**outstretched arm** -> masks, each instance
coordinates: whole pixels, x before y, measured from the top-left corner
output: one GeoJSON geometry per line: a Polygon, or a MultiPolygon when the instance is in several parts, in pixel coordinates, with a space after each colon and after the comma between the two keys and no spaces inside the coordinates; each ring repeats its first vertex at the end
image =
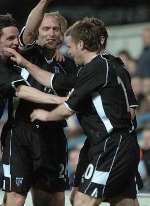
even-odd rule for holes
{"type": "Polygon", "coordinates": [[[29,86],[21,85],[16,88],[16,96],[23,99],[27,99],[26,100],[38,103],[49,104],[60,104],[64,102],[67,98],[65,97],[61,97],[53,95],[52,95],[42,92],[41,91],[29,86]]]}
{"type": "Polygon", "coordinates": [[[5,48],[5,50],[10,57],[12,61],[13,61],[19,65],[25,67],[29,72],[38,82],[47,87],[48,87],[52,86],[50,84],[50,80],[52,79],[53,75],[53,73],[46,71],[37,66],[38,65],[33,64],[26,59],[21,55],[13,49],[9,48],[5,48]]]}
{"type": "Polygon", "coordinates": [[[26,44],[31,44],[35,39],[36,41],[38,29],[41,23],[46,9],[48,4],[52,2],[54,0],[40,0],[38,4],[34,7],[28,17],[25,28],[23,35],[23,43],[26,44]]]}
{"type": "Polygon", "coordinates": [[[23,65],[29,72],[34,78],[35,79],[41,84],[45,86],[50,88],[51,87],[50,83],[51,79],[53,76],[54,75],[50,72],[44,70],[37,66],[38,65],[33,64],[27,60],[26,60],[23,65]]]}

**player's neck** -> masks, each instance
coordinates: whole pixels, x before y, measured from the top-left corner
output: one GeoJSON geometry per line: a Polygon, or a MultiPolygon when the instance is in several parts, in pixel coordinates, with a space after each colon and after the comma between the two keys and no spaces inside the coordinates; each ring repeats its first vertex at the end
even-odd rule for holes
{"type": "Polygon", "coordinates": [[[55,49],[53,49],[45,48],[44,50],[44,54],[47,59],[52,59],[55,53],[55,49]]]}
{"type": "Polygon", "coordinates": [[[97,53],[95,52],[86,52],[83,56],[83,60],[84,64],[87,64],[93,60],[97,55],[97,53]]]}

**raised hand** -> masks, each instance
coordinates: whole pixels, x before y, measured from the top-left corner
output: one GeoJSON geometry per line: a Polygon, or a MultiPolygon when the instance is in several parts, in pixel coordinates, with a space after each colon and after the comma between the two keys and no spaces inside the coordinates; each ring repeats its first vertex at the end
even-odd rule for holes
{"type": "Polygon", "coordinates": [[[54,59],[55,57],[56,61],[63,62],[65,61],[65,58],[63,54],[62,55],[58,49],[56,49],[54,56],[54,59]]]}

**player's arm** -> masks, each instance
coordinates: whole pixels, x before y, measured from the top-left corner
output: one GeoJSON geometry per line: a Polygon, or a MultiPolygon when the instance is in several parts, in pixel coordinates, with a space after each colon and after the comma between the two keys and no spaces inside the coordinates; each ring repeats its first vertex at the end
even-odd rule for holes
{"type": "Polygon", "coordinates": [[[3,64],[1,65],[0,76],[0,92],[2,96],[7,98],[10,96],[17,96],[24,99],[35,102],[40,103],[45,103],[60,104],[66,100],[66,98],[54,96],[55,95],[50,95],[43,93],[40,91],[36,89],[31,87],[28,81],[23,78],[22,77],[19,73],[14,70],[11,71],[9,67],[6,66],[8,65],[3,64]]]}
{"type": "Polygon", "coordinates": [[[44,70],[37,66],[38,65],[33,64],[27,60],[21,64],[25,67],[34,78],[36,80],[41,84],[47,87],[50,87],[50,82],[54,74],[50,72],[44,70]]]}
{"type": "Polygon", "coordinates": [[[23,39],[23,43],[25,44],[29,44],[33,42],[36,38],[37,36],[37,32],[42,20],[46,9],[48,4],[54,0],[40,0],[38,4],[34,7],[28,17],[25,28],[22,39],[23,39]]]}
{"type": "Polygon", "coordinates": [[[62,120],[69,117],[70,116],[76,111],[78,111],[80,107],[80,102],[86,97],[92,93],[97,87],[101,87],[107,82],[106,78],[107,74],[107,72],[105,64],[101,67],[103,68],[99,71],[99,67],[93,67],[93,65],[87,67],[85,72],[82,70],[79,74],[78,78],[76,82],[74,91],[72,93],[69,98],[65,103],[60,105],[54,110],[50,112],[46,112],[48,111],[38,109],[33,111],[31,115],[31,121],[38,120],[36,119],[43,121],[55,121],[62,120]]]}
{"type": "Polygon", "coordinates": [[[45,110],[39,109],[37,109],[32,112],[30,118],[31,116],[31,120],[32,122],[36,120],[44,121],[48,122],[46,121],[56,121],[63,120],[67,118],[73,114],[74,112],[67,107],[66,108],[65,104],[62,104],[60,105],[55,109],[53,111],[49,112],[45,110]]]}
{"type": "Polygon", "coordinates": [[[28,81],[22,78],[19,73],[14,70],[10,71],[10,68],[5,64],[0,63],[1,68],[0,73],[0,91],[1,95],[7,98],[9,96],[14,96],[16,95],[21,98],[31,101],[41,103],[45,103],[60,104],[66,100],[66,98],[60,97],[59,97],[52,95],[46,94],[36,89],[31,87],[28,81]]]}
{"type": "Polygon", "coordinates": [[[21,66],[26,68],[28,71],[38,82],[47,87],[50,87],[50,82],[53,76],[53,73],[46,71],[37,66],[38,65],[33,64],[17,52],[13,49],[9,48],[5,48],[5,52],[6,50],[7,52],[11,57],[11,60],[18,64],[18,65],[22,65],[21,66]]]}
{"type": "Polygon", "coordinates": [[[59,104],[63,103],[66,99],[65,97],[61,97],[53,95],[45,94],[47,93],[41,92],[41,91],[29,86],[21,85],[16,88],[16,96],[23,99],[27,99],[26,100],[38,103],[51,104],[59,104]]]}
{"type": "Polygon", "coordinates": [[[57,91],[60,90],[71,90],[76,80],[76,75],[74,74],[67,75],[63,74],[55,74],[55,75],[52,73],[44,70],[37,66],[38,65],[33,64],[17,52],[13,49],[9,48],[5,48],[5,50],[10,57],[11,55],[11,60],[18,64],[19,65],[26,68],[28,71],[33,77],[35,79],[40,83],[45,86],[53,89],[57,91]]]}
{"type": "Polygon", "coordinates": [[[129,103],[129,109],[131,117],[131,121],[132,120],[135,118],[136,114],[136,110],[138,106],[138,105],[133,89],[131,83],[131,79],[129,73],[125,68],[124,71],[126,75],[126,82],[125,80],[126,85],[125,86],[127,90],[127,95],[129,103]]]}

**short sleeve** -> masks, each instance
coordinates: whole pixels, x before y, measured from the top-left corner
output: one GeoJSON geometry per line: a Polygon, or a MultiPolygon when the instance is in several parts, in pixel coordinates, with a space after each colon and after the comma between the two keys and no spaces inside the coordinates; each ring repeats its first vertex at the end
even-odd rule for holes
{"type": "Polygon", "coordinates": [[[129,105],[131,108],[135,108],[139,106],[138,105],[133,89],[131,83],[131,79],[129,73],[125,68],[124,70],[126,74],[126,81],[125,79],[126,85],[127,93],[129,104],[129,105]]]}
{"type": "Polygon", "coordinates": [[[77,73],[78,69],[73,60],[67,57],[65,57],[65,61],[57,64],[61,65],[61,68],[60,73],[57,73],[53,74],[50,80],[50,86],[55,92],[59,94],[60,91],[60,93],[62,92],[67,94],[74,86],[77,78],[77,73]]]}
{"type": "Polygon", "coordinates": [[[76,80],[76,75],[72,74],[53,74],[50,82],[51,85],[50,85],[53,90],[57,92],[56,93],[59,91],[68,91],[68,92],[74,87],[76,80]]]}
{"type": "Polygon", "coordinates": [[[3,96],[7,97],[7,96],[11,95],[13,96],[15,92],[16,87],[20,85],[29,85],[29,83],[21,77],[21,75],[13,68],[9,66],[6,65],[8,64],[0,63],[0,92],[3,96]]]}
{"type": "Polygon", "coordinates": [[[136,108],[138,106],[136,98],[131,85],[131,80],[130,75],[126,67],[120,58],[111,56],[109,54],[109,58],[111,57],[113,64],[117,73],[117,77],[118,75],[119,77],[122,81],[125,87],[128,100],[129,106],[130,107],[136,108]]]}
{"type": "Polygon", "coordinates": [[[74,111],[78,111],[80,104],[83,100],[83,99],[87,98],[91,96],[93,92],[97,91],[101,92],[101,89],[107,85],[108,81],[108,76],[109,66],[106,60],[104,59],[98,59],[98,56],[97,59],[93,60],[92,62],[88,64],[80,71],[73,91],[70,97],[66,103],[67,106],[74,111]]]}
{"type": "Polygon", "coordinates": [[[23,34],[25,30],[25,26],[24,26],[21,31],[19,35],[19,48],[21,51],[25,51],[29,50],[36,44],[36,40],[29,44],[25,44],[23,41],[23,34]]]}

